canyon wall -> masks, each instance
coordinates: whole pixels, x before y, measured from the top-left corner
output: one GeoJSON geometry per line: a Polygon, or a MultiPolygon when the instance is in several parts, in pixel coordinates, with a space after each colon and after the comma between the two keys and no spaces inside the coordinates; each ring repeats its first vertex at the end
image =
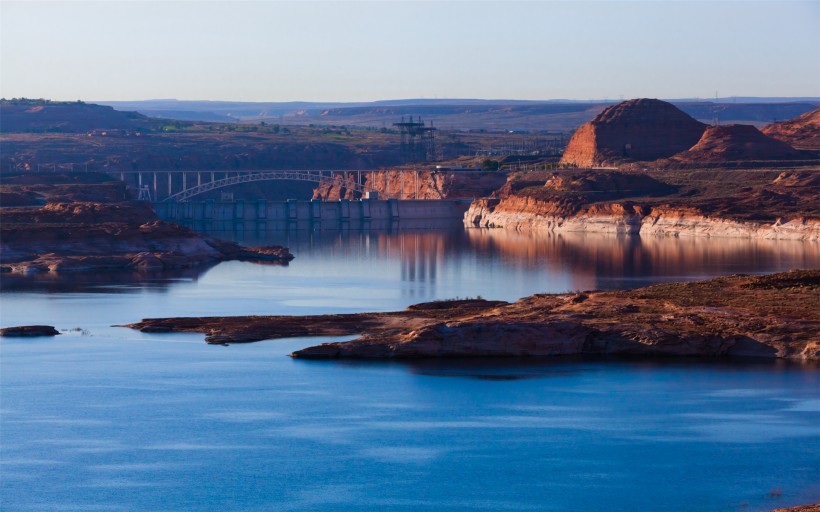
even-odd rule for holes
{"type": "Polygon", "coordinates": [[[522,230],[527,229],[557,232],[580,232],[658,236],[734,237],[813,241],[820,242],[820,220],[812,218],[782,218],[773,222],[737,220],[704,214],[696,209],[681,207],[647,206],[628,201],[602,204],[594,204],[574,213],[569,213],[560,205],[554,202],[544,202],[533,198],[514,196],[502,199],[482,199],[475,201],[465,215],[465,224],[474,227],[499,227],[522,230]]]}
{"type": "MultiPolygon", "coordinates": [[[[362,172],[363,185],[378,192],[381,199],[391,198],[400,199],[455,199],[481,197],[487,196],[506,183],[506,174],[499,172],[451,172],[431,170],[382,170],[384,171],[362,172]]],[[[342,174],[334,181],[320,184],[314,191],[313,199],[331,200],[346,199],[358,199],[360,194],[353,189],[357,179],[357,173],[351,170],[346,179],[342,174]]]]}

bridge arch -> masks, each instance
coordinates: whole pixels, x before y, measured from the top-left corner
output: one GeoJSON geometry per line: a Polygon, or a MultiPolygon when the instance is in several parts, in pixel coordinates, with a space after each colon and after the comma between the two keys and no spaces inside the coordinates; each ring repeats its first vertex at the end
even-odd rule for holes
{"type": "Polygon", "coordinates": [[[162,201],[167,202],[184,202],[196,196],[209,191],[238,184],[262,181],[287,180],[296,181],[306,181],[319,183],[334,182],[340,182],[348,189],[362,194],[376,190],[356,182],[351,183],[346,180],[348,173],[355,173],[359,171],[339,171],[328,176],[322,171],[290,171],[263,171],[244,173],[201,184],[171,195],[162,201]],[[344,179],[340,174],[344,172],[344,179]]]}

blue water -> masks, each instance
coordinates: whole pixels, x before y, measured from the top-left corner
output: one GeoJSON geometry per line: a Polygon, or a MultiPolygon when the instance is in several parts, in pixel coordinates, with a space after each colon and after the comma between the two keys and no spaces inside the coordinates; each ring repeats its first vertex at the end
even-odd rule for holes
{"type": "Polygon", "coordinates": [[[318,362],[289,359],[286,353],[327,339],[292,339],[226,347],[205,345],[198,334],[146,334],[110,326],[152,316],[272,313],[294,314],[393,309],[423,300],[471,295],[510,299],[537,292],[616,287],[737,272],[771,271],[820,265],[818,244],[664,239],[645,244],[608,237],[538,237],[482,231],[426,233],[228,234],[249,243],[287,241],[298,258],[286,267],[230,262],[201,271],[140,275],[109,273],[15,280],[3,276],[0,325],[50,323],[66,331],[56,338],[0,340],[0,503],[2,510],[299,510],[574,510],[759,511],[820,500],[820,371],[814,366],[776,362],[670,360],[648,361],[557,359],[553,360],[386,363],[318,362]]]}

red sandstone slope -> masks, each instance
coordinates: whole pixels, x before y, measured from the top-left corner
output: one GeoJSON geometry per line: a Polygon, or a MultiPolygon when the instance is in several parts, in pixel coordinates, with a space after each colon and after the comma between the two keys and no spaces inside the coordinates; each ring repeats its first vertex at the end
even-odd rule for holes
{"type": "Polygon", "coordinates": [[[770,137],[774,138],[787,143],[796,148],[803,149],[820,150],[820,107],[791,120],[771,124],[763,128],[762,132],[770,137]]]}
{"type": "Polygon", "coordinates": [[[784,160],[794,158],[801,158],[801,154],[788,144],[765,135],[752,125],[738,125],[712,126],[708,127],[698,142],[691,148],[674,156],[673,160],[681,162],[722,162],[742,160],[784,160]]]}
{"type": "Polygon", "coordinates": [[[695,120],[671,104],[655,99],[633,99],[607,108],[592,120],[580,127],[572,137],[562,158],[561,163],[586,167],[604,165],[627,161],[647,161],[670,157],[693,146],[704,132],[706,125],[695,120]]]}

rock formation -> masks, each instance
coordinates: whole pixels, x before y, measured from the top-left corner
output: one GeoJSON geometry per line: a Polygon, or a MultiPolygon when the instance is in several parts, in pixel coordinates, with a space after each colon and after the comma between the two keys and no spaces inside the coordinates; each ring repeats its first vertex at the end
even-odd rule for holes
{"type": "MultiPolygon", "coordinates": [[[[506,174],[499,172],[469,172],[449,173],[445,171],[419,170],[418,177],[412,168],[404,170],[385,170],[363,173],[362,179],[366,186],[374,189],[380,194],[380,198],[419,199],[439,199],[448,198],[452,199],[480,197],[488,195],[503,185],[506,180],[506,174]]],[[[346,199],[358,199],[360,195],[351,188],[355,182],[356,172],[350,172],[346,181],[342,175],[336,181],[323,183],[314,190],[313,199],[331,200],[346,199]]]]}
{"type": "Polygon", "coordinates": [[[23,326],[9,327],[0,329],[0,337],[30,337],[53,336],[61,334],[52,326],[42,325],[31,325],[29,326],[23,326]]]}
{"type": "Polygon", "coordinates": [[[763,128],[762,132],[770,137],[777,139],[788,144],[797,149],[820,150],[820,107],[791,120],[773,123],[763,128]]]}
{"type": "Polygon", "coordinates": [[[668,157],[692,147],[699,139],[707,126],[692,118],[669,103],[654,99],[633,99],[607,108],[591,121],[583,125],[575,132],[564,153],[560,163],[584,167],[602,166],[627,161],[648,161],[668,157]]]}
{"type": "Polygon", "coordinates": [[[465,222],[468,226],[542,230],[557,232],[588,232],[672,236],[737,237],[807,240],[820,241],[820,171],[809,169],[803,171],[728,171],[716,173],[710,170],[637,173],[617,171],[564,171],[534,174],[509,183],[493,198],[476,200],[465,215],[465,222]]]}
{"type": "Polygon", "coordinates": [[[80,173],[83,181],[92,182],[80,185],[75,182],[73,175],[24,176],[25,194],[13,184],[3,183],[0,193],[36,204],[45,201],[41,206],[0,207],[0,269],[4,272],[69,271],[101,269],[130,269],[135,270],[184,268],[233,259],[268,262],[273,261],[286,262],[294,257],[286,249],[278,246],[248,249],[234,243],[203,236],[181,226],[159,220],[149,203],[123,199],[124,184],[106,176],[97,183],[91,176],[80,173]],[[77,200],[89,197],[95,201],[77,200]],[[56,180],[70,183],[52,183],[56,180]]]}
{"type": "Polygon", "coordinates": [[[544,356],[585,354],[677,355],[682,356],[747,356],[809,360],[820,360],[820,270],[789,272],[764,276],[732,276],[697,282],[663,284],[629,291],[589,292],[555,295],[534,295],[513,303],[477,300],[448,301],[419,304],[398,312],[287,317],[273,316],[148,319],[126,326],[146,332],[203,332],[209,343],[236,343],[297,336],[327,336],[362,335],[357,341],[329,343],[297,351],[291,355],[300,358],[359,358],[382,359],[433,357],[465,357],[544,356]]]}
{"type": "Polygon", "coordinates": [[[761,160],[784,160],[802,158],[802,154],[784,142],[765,135],[752,125],[734,124],[736,125],[711,126],[706,129],[697,144],[671,158],[676,161],[690,163],[723,162],[742,160],[748,161],[761,160]]]}

